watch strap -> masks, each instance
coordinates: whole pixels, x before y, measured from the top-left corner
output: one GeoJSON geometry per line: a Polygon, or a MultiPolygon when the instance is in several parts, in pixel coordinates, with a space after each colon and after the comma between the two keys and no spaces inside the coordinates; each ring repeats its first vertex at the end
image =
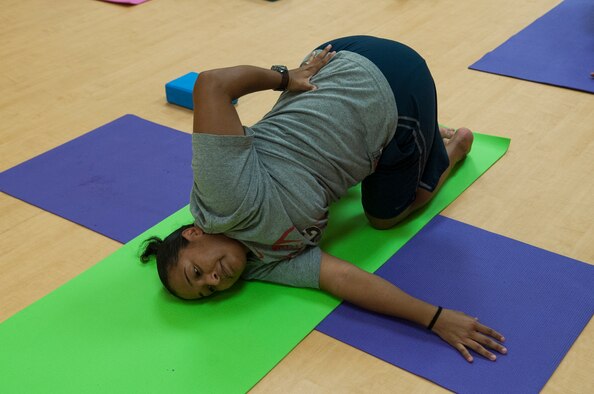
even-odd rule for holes
{"type": "Polygon", "coordinates": [[[280,85],[274,90],[276,91],[284,91],[287,89],[289,81],[289,72],[286,66],[280,65],[275,65],[271,67],[271,70],[279,72],[281,74],[282,78],[280,85]]]}

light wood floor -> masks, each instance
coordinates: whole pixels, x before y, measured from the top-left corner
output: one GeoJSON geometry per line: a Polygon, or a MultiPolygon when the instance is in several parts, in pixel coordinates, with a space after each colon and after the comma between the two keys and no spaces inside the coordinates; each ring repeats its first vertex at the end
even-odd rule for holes
{"type": "MultiPolygon", "coordinates": [[[[466,126],[479,131],[513,138],[509,153],[443,212],[447,216],[587,263],[594,264],[594,95],[472,71],[466,67],[556,5],[558,0],[521,1],[509,0],[426,0],[422,1],[352,0],[282,0],[272,3],[262,0],[155,0],[132,8],[90,0],[3,0],[0,15],[0,165],[1,172],[129,112],[176,129],[191,131],[191,112],[165,104],[164,83],[187,72],[237,64],[269,65],[276,64],[296,65],[308,51],[325,40],[351,34],[377,35],[401,41],[417,49],[427,60],[439,88],[440,122],[453,126],[466,126]]],[[[0,196],[0,322],[53,290],[116,250],[120,244],[4,194],[0,196]]],[[[256,386],[254,392],[440,392],[441,388],[314,331],[256,386]]],[[[594,393],[594,324],[590,322],[544,389],[545,393],[594,393]]],[[[274,91],[244,97],[237,108],[245,124],[255,123],[276,100],[274,91]]]]}

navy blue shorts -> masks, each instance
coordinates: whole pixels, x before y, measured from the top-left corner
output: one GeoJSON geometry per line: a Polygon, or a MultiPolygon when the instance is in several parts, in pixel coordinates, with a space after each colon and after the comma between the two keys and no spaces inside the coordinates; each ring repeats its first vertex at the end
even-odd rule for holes
{"type": "Polygon", "coordinates": [[[440,177],[449,165],[449,159],[439,132],[437,117],[437,104],[435,84],[423,58],[412,49],[395,41],[367,36],[353,36],[333,40],[322,45],[317,49],[322,49],[330,43],[333,51],[345,50],[362,55],[374,63],[386,77],[394,94],[398,112],[398,122],[395,135],[391,141],[384,149],[374,173],[362,181],[362,204],[367,214],[380,219],[388,219],[396,217],[414,202],[418,187],[432,192],[438,184],[440,177]]]}

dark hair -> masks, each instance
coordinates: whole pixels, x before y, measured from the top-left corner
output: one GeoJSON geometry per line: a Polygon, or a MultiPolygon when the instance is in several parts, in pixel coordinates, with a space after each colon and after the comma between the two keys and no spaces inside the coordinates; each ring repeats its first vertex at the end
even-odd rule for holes
{"type": "Polygon", "coordinates": [[[192,223],[181,227],[174,231],[162,240],[157,237],[151,237],[144,241],[143,246],[144,250],[139,258],[143,263],[147,263],[153,255],[155,255],[158,274],[161,281],[164,286],[169,292],[178,297],[180,296],[170,287],[168,279],[168,273],[171,267],[177,264],[179,253],[182,249],[186,247],[189,242],[182,235],[183,231],[194,226],[192,223]]]}

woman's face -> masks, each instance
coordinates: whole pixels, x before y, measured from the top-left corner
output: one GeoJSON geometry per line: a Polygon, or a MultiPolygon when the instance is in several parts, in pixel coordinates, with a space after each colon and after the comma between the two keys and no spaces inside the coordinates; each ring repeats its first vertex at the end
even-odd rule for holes
{"type": "Polygon", "coordinates": [[[179,297],[186,299],[198,299],[229,288],[238,280],[246,266],[246,257],[248,250],[243,244],[222,234],[206,234],[198,227],[192,227],[182,231],[182,236],[188,240],[189,244],[179,252],[177,264],[169,270],[169,285],[179,297]]]}

